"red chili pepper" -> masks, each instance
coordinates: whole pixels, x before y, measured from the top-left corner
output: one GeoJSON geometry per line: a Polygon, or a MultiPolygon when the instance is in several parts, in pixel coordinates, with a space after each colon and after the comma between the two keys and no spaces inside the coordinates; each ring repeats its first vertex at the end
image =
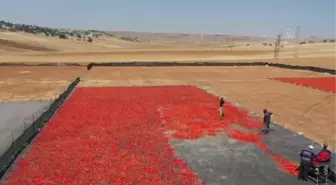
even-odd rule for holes
{"type": "Polygon", "coordinates": [[[323,77],[305,78],[300,77],[302,78],[297,77],[299,78],[275,78],[275,80],[278,80],[283,82],[292,83],[298,84],[303,86],[310,87],[317,89],[321,89],[326,91],[330,91],[334,93],[336,93],[336,77],[323,77]]]}
{"type": "MultiPolygon", "coordinates": [[[[249,116],[248,113],[228,103],[224,105],[224,119],[220,120],[218,116],[217,97],[206,93],[202,90],[191,86],[157,87],[82,88],[78,88],[64,104],[55,116],[40,133],[29,152],[19,160],[16,166],[10,173],[8,180],[4,183],[9,185],[28,184],[40,185],[55,184],[71,185],[76,184],[136,184],[142,185],[155,184],[165,184],[169,185],[184,184],[202,184],[199,178],[188,166],[184,160],[175,157],[173,148],[169,144],[169,138],[182,139],[197,139],[209,135],[214,135],[224,132],[230,137],[245,142],[254,143],[262,149],[268,152],[267,146],[261,142],[260,136],[252,130],[262,127],[262,122],[254,117],[249,116]]],[[[279,165],[290,173],[294,171],[295,165],[279,157],[274,155],[274,159],[279,162],[279,165]]]]}

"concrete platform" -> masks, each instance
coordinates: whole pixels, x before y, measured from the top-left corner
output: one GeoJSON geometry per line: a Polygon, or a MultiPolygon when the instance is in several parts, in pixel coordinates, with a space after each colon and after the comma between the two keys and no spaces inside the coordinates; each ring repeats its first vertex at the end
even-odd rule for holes
{"type": "Polygon", "coordinates": [[[32,124],[33,120],[33,114],[35,119],[43,113],[43,109],[47,109],[52,102],[14,102],[16,103],[8,102],[0,102],[0,157],[4,153],[11,144],[13,138],[14,140],[22,134],[25,129],[24,121],[26,123],[26,127],[28,127],[32,124]]]}
{"type": "MultiPolygon", "coordinates": [[[[318,153],[321,149],[322,148],[321,144],[319,144],[305,137],[298,134],[277,126],[272,124],[271,129],[273,130],[268,133],[270,134],[263,134],[263,142],[268,145],[269,148],[274,152],[292,161],[299,163],[299,157],[298,153],[304,148],[308,148],[309,144],[314,146],[315,153],[318,153]]],[[[336,156],[335,151],[332,156],[330,169],[335,173],[336,169],[336,156]]]]}
{"type": "MultiPolygon", "coordinates": [[[[248,184],[263,185],[282,185],[286,184],[291,185],[307,184],[303,182],[298,181],[297,177],[286,173],[278,167],[276,163],[270,156],[253,144],[245,143],[228,138],[225,133],[217,135],[216,137],[205,137],[198,140],[171,140],[170,142],[176,152],[177,156],[182,157],[203,181],[207,185],[244,185],[248,184]]],[[[272,151],[292,161],[299,162],[298,154],[303,147],[306,147],[314,142],[308,139],[276,126],[273,126],[273,131],[264,137],[264,141],[272,151]]],[[[315,144],[316,148],[320,148],[319,144],[315,144]]],[[[330,185],[335,183],[329,182],[330,185]]],[[[314,184],[311,181],[309,184],[314,184]]]]}

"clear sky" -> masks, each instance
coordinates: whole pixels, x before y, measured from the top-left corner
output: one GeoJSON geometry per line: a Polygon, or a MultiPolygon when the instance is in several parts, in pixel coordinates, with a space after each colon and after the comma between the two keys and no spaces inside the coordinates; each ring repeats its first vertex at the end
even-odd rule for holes
{"type": "Polygon", "coordinates": [[[296,24],[301,26],[301,36],[312,36],[335,37],[335,0],[0,0],[1,5],[0,12],[0,20],[5,20],[16,23],[22,23],[53,27],[64,28],[97,29],[101,30],[122,31],[168,32],[183,33],[228,34],[264,36],[275,36],[275,34],[280,33],[287,29],[295,29],[296,24]]]}

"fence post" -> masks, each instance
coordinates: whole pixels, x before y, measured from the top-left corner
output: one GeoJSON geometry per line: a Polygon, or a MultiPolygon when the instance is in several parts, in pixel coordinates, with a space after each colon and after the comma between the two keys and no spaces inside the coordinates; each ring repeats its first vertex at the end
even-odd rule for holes
{"type": "Polygon", "coordinates": [[[26,130],[27,130],[26,126],[26,122],[24,120],[24,134],[25,144],[27,141],[26,130]]]}
{"type": "Polygon", "coordinates": [[[12,130],[12,143],[13,147],[12,158],[13,158],[16,151],[15,152],[16,148],[15,150],[16,146],[15,148],[14,136],[14,132],[12,130]]]}
{"type": "Polygon", "coordinates": [[[32,115],[33,119],[32,126],[33,124],[33,131],[35,134],[35,124],[33,123],[35,123],[34,119],[34,115],[32,115]]]}

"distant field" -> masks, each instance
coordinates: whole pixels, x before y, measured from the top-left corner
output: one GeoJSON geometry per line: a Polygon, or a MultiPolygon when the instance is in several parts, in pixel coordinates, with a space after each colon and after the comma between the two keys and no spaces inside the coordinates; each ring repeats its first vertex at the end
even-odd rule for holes
{"type": "Polygon", "coordinates": [[[108,62],[139,61],[182,61],[186,62],[203,61],[215,61],[219,62],[232,61],[267,61],[298,65],[310,65],[335,69],[335,55],[336,51],[334,43],[318,43],[301,45],[298,49],[298,58],[294,58],[294,53],[296,46],[290,43],[284,43],[280,53],[280,60],[274,60],[274,46],[273,41],[269,38],[264,39],[251,37],[239,37],[240,40],[235,42],[236,47],[229,48],[224,44],[208,44],[216,41],[226,43],[227,36],[206,37],[203,44],[198,42],[200,38],[196,35],[180,35],[133,33],[135,32],[115,33],[120,36],[130,36],[135,37],[137,35],[151,41],[147,43],[126,41],[115,37],[106,37],[94,38],[93,44],[84,41],[68,40],[37,35],[22,33],[0,32],[0,62],[40,63],[55,62],[78,62],[84,64],[92,62],[108,62]],[[262,46],[263,41],[273,45],[262,46]],[[195,42],[187,41],[185,40],[192,39],[195,42]],[[168,43],[169,39],[174,42],[168,43]]]}

